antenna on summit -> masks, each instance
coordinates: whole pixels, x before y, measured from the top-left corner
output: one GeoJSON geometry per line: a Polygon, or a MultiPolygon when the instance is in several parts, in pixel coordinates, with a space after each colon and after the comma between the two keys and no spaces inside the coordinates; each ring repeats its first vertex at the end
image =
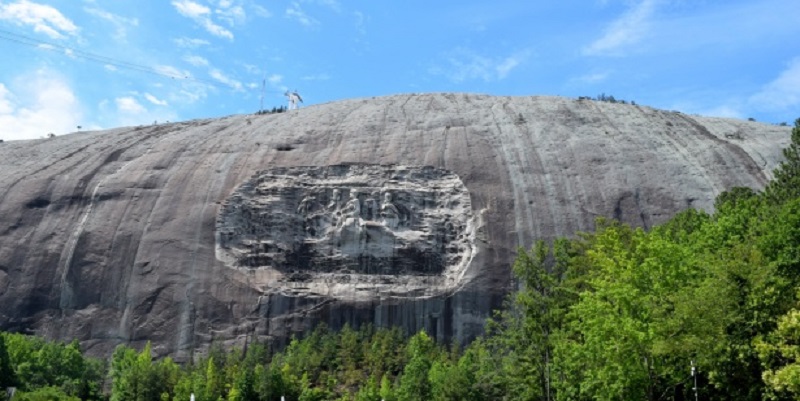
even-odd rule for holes
{"type": "Polygon", "coordinates": [[[263,112],[263,104],[265,93],[266,80],[266,76],[265,76],[262,81],[262,86],[261,91],[260,102],[259,113],[263,112]]]}
{"type": "Polygon", "coordinates": [[[288,110],[292,110],[297,109],[299,108],[298,103],[298,102],[302,103],[303,101],[297,90],[290,92],[287,90],[284,95],[287,97],[288,101],[288,110]]]}

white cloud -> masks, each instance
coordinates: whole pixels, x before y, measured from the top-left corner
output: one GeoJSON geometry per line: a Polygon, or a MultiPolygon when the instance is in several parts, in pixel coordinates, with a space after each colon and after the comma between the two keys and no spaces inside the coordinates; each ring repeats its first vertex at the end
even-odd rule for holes
{"type": "Polygon", "coordinates": [[[183,37],[181,38],[177,38],[172,41],[180,47],[185,48],[197,48],[201,46],[205,46],[210,44],[210,42],[201,39],[193,38],[187,38],[183,37]]]}
{"type": "Polygon", "coordinates": [[[220,18],[224,20],[231,26],[236,26],[242,24],[246,22],[246,13],[244,9],[240,6],[229,6],[224,8],[215,10],[215,13],[220,16],[220,18]]]}
{"type": "Polygon", "coordinates": [[[511,71],[517,67],[529,57],[530,51],[526,50],[512,55],[507,57],[501,61],[495,67],[497,74],[498,79],[504,79],[511,71]]]}
{"type": "Polygon", "coordinates": [[[154,68],[158,73],[163,75],[175,78],[193,78],[190,72],[185,70],[181,70],[175,67],[166,65],[159,65],[154,68]]]}
{"type": "Polygon", "coordinates": [[[321,5],[326,6],[337,12],[341,12],[341,6],[338,0],[316,0],[316,4],[317,3],[321,5]]]}
{"type": "Polygon", "coordinates": [[[605,81],[610,76],[610,72],[593,72],[595,73],[590,73],[576,78],[571,80],[573,82],[577,82],[585,84],[593,84],[605,81]]]}
{"type": "Polygon", "coordinates": [[[71,20],[67,18],[57,9],[51,6],[31,2],[27,0],[22,0],[7,4],[0,4],[0,20],[7,20],[19,25],[26,25],[33,26],[35,32],[43,33],[52,38],[57,39],[64,37],[65,34],[73,35],[77,34],[78,28],[71,20]]]}
{"type": "Polygon", "coordinates": [[[285,91],[289,89],[286,85],[283,84],[283,80],[284,78],[282,75],[278,74],[272,74],[266,79],[270,86],[274,88],[278,89],[282,91],[285,91]]]}
{"type": "Polygon", "coordinates": [[[197,3],[190,0],[177,0],[172,2],[172,4],[180,14],[188,18],[195,19],[204,17],[210,14],[211,10],[207,7],[197,3]]]}
{"type": "Polygon", "coordinates": [[[653,17],[660,0],[641,0],[631,6],[631,8],[619,18],[611,23],[601,37],[583,49],[583,54],[595,56],[600,55],[619,55],[625,47],[638,43],[644,36],[652,22],[653,17]]]}
{"type": "Polygon", "coordinates": [[[260,75],[262,73],[260,68],[254,65],[245,63],[240,64],[242,65],[248,73],[256,75],[260,75]]]}
{"type": "Polygon", "coordinates": [[[211,10],[210,8],[190,0],[175,0],[170,3],[174,6],[178,13],[185,17],[192,19],[196,23],[204,28],[208,32],[216,36],[233,40],[234,37],[232,32],[213,22],[211,18],[211,10]]]}
{"type": "Polygon", "coordinates": [[[0,116],[5,115],[12,113],[15,109],[12,98],[13,96],[4,85],[0,82],[0,116]]]}
{"type": "Polygon", "coordinates": [[[355,18],[355,26],[357,31],[359,35],[364,36],[367,34],[366,25],[368,18],[366,15],[359,11],[356,11],[352,14],[355,18]]]}
{"type": "Polygon", "coordinates": [[[772,81],[764,86],[760,91],[750,98],[750,102],[754,108],[771,111],[785,111],[800,106],[800,56],[790,61],[784,70],[772,81]]]}
{"type": "Polygon", "coordinates": [[[744,118],[740,110],[736,107],[732,105],[722,105],[709,109],[704,109],[697,112],[696,114],[707,116],[733,118],[741,119],[744,118]]]}
{"type": "Polygon", "coordinates": [[[173,103],[192,104],[204,99],[208,97],[208,86],[201,84],[194,84],[190,85],[184,85],[184,87],[178,91],[170,94],[170,99],[173,103]]]}
{"type": "Polygon", "coordinates": [[[81,108],[78,100],[67,82],[55,73],[45,70],[41,70],[34,73],[18,77],[10,89],[0,82],[0,139],[7,140],[32,139],[41,137],[49,133],[53,133],[59,135],[75,131],[77,125],[81,124],[81,108]]]}
{"type": "Polygon", "coordinates": [[[119,113],[135,115],[144,114],[147,110],[134,98],[130,96],[120,97],[115,99],[116,108],[119,113]]]}
{"type": "MultiPolygon", "coordinates": [[[[109,126],[118,126],[148,125],[157,122],[175,121],[179,119],[173,110],[163,107],[158,107],[153,110],[148,109],[137,100],[139,94],[134,93],[132,94],[115,98],[112,103],[106,100],[101,101],[98,105],[98,112],[107,118],[109,126]]],[[[166,106],[166,101],[160,100],[154,96],[146,93],[142,96],[149,102],[161,106],[166,106]]]]}
{"type": "Polygon", "coordinates": [[[206,59],[200,56],[194,55],[189,55],[184,58],[185,61],[192,65],[196,67],[207,66],[209,65],[209,61],[206,59]]]}
{"type": "Polygon", "coordinates": [[[264,18],[269,18],[273,15],[272,14],[269,10],[257,4],[253,4],[251,7],[254,11],[257,16],[264,18]]]}
{"type": "Polygon", "coordinates": [[[117,28],[114,37],[118,40],[123,40],[127,35],[127,31],[129,27],[135,27],[139,25],[138,19],[134,18],[127,18],[113,14],[104,10],[97,8],[91,8],[87,7],[83,9],[88,13],[111,23],[117,28]]]}
{"type": "Polygon", "coordinates": [[[144,96],[149,102],[155,105],[160,106],[166,106],[169,104],[164,100],[162,100],[157,98],[153,95],[149,93],[145,93],[144,96]]]}
{"type": "Polygon", "coordinates": [[[285,17],[291,19],[295,20],[301,24],[308,27],[314,26],[319,24],[319,21],[308,15],[302,8],[298,2],[292,2],[285,12],[285,17]]]}
{"type": "Polygon", "coordinates": [[[200,25],[204,27],[211,34],[222,38],[226,38],[232,41],[234,37],[232,32],[219,25],[215,24],[214,22],[207,18],[206,18],[199,21],[200,25]]]}
{"type": "Polygon", "coordinates": [[[451,81],[455,83],[479,79],[488,82],[496,80],[501,80],[507,77],[509,73],[523,63],[530,56],[530,51],[527,50],[515,53],[510,56],[498,58],[494,58],[481,55],[467,48],[459,47],[445,54],[446,66],[435,66],[428,71],[432,74],[444,76],[451,81]]]}
{"type": "MultiPolygon", "coordinates": [[[[166,97],[163,101],[169,104],[185,106],[195,103],[208,97],[209,91],[213,89],[213,84],[206,83],[195,80],[193,75],[188,71],[179,69],[173,66],[165,65],[159,65],[154,68],[161,74],[175,78],[168,85],[154,84],[152,85],[167,93],[161,96],[166,97]]],[[[169,118],[165,118],[166,110],[158,109],[152,117],[158,116],[158,120],[170,119],[174,120],[175,117],[169,118]]]]}
{"type": "Polygon", "coordinates": [[[242,90],[243,86],[241,82],[227,76],[220,71],[216,69],[212,69],[209,73],[211,77],[219,82],[232,88],[236,90],[242,90]]]}

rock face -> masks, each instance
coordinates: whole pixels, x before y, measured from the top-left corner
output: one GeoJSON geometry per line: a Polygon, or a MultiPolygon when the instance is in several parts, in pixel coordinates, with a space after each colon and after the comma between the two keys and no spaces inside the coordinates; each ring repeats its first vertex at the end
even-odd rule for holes
{"type": "Polygon", "coordinates": [[[500,97],[454,94],[425,94],[342,101],[271,115],[250,115],[68,135],[49,139],[0,143],[0,329],[34,332],[54,338],[78,338],[95,354],[107,354],[116,344],[152,341],[156,352],[184,359],[212,341],[240,344],[253,336],[279,341],[320,321],[336,327],[349,324],[401,325],[410,332],[423,328],[438,339],[468,340],[481,332],[483,323],[511,287],[510,266],[517,246],[591,229],[596,216],[612,217],[647,228],[688,207],[711,209],[715,195],[734,186],[763,188],[789,140],[789,129],[752,122],[691,116],[646,107],[549,97],[500,97]]]}
{"type": "Polygon", "coordinates": [[[455,174],[431,167],[416,167],[369,165],[333,165],[335,166],[278,168],[260,172],[240,186],[220,209],[216,229],[216,256],[228,266],[245,271],[266,270],[279,274],[281,279],[270,282],[269,287],[294,295],[321,294],[343,300],[368,300],[382,295],[412,297],[442,295],[463,282],[463,273],[474,255],[475,227],[468,190],[455,174]]]}

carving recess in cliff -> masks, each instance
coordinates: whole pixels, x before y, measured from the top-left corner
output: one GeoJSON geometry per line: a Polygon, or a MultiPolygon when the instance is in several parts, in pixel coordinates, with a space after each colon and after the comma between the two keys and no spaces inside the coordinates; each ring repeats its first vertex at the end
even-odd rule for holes
{"type": "Polygon", "coordinates": [[[268,286],[294,293],[316,293],[341,298],[358,298],[358,294],[380,292],[397,296],[435,294],[456,288],[463,278],[464,271],[474,255],[475,227],[468,190],[458,176],[450,172],[432,167],[421,167],[352,164],[346,165],[277,168],[261,171],[237,188],[220,209],[216,225],[216,256],[228,266],[245,270],[268,270],[276,277],[268,286]]]}

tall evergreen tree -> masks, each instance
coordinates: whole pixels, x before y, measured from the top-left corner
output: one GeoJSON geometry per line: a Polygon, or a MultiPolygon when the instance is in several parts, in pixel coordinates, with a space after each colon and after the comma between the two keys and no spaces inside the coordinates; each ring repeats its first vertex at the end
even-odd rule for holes
{"type": "Polygon", "coordinates": [[[432,339],[423,331],[422,331],[412,337],[409,341],[407,350],[409,358],[399,382],[397,393],[397,397],[399,401],[408,401],[425,400],[431,398],[431,386],[428,377],[436,347],[432,339]]]}
{"type": "Polygon", "coordinates": [[[773,179],[768,185],[765,192],[769,201],[773,203],[782,203],[788,200],[800,197],[800,117],[795,122],[791,135],[791,141],[787,148],[783,149],[783,154],[785,159],[773,173],[773,179]]]}
{"type": "Polygon", "coordinates": [[[0,332],[0,391],[3,391],[7,387],[11,387],[16,385],[16,376],[11,365],[10,359],[5,340],[5,336],[0,332]]]}

